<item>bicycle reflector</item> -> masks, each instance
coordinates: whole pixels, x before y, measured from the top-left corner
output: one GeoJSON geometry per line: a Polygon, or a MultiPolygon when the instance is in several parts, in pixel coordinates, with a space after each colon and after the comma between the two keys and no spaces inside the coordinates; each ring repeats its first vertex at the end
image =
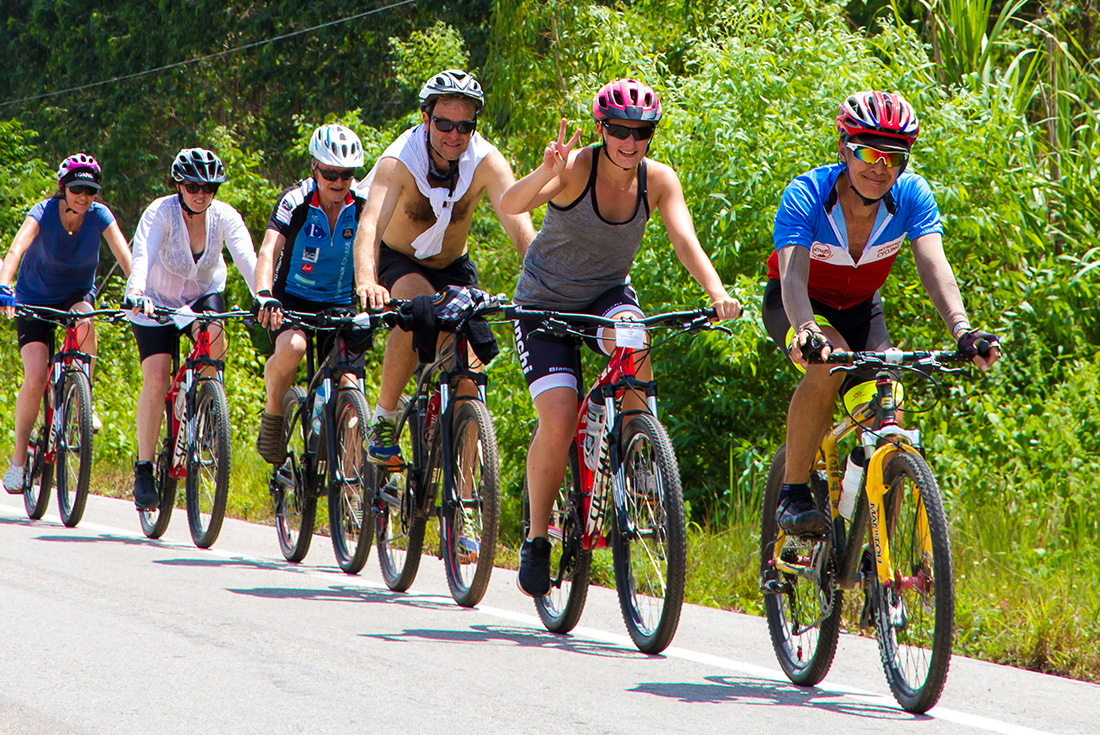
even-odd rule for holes
{"type": "MultiPolygon", "coordinates": [[[[845,409],[849,415],[854,415],[861,406],[867,403],[877,394],[876,380],[869,380],[858,384],[846,391],[843,398],[845,409]]],[[[900,406],[904,398],[904,389],[901,383],[894,381],[893,386],[894,404],[900,406]]]]}

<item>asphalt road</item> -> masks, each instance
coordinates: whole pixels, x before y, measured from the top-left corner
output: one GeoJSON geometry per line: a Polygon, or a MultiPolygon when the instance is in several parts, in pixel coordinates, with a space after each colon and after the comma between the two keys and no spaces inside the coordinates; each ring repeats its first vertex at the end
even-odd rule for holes
{"type": "Polygon", "coordinates": [[[764,619],[687,605],[674,644],[660,657],[640,654],[626,636],[613,590],[593,589],[580,626],[570,637],[545,632],[530,601],[515,590],[513,572],[498,568],[482,606],[460,609],[449,597],[441,563],[428,556],[410,593],[392,594],[382,583],[373,554],[362,576],[347,577],[337,568],[327,538],[317,537],[305,563],[290,566],[280,556],[273,528],[228,520],[214,550],[194,549],[181,511],[161,542],[144,539],[131,503],[93,496],[79,528],[65,529],[52,506],[43,521],[27,521],[20,496],[0,497],[0,735],[134,733],[478,733],[883,733],[1100,733],[1100,687],[956,657],[939,707],[919,718],[899,710],[886,687],[874,641],[844,635],[829,677],[817,688],[801,689],[788,683],[774,659],[764,619]]]}

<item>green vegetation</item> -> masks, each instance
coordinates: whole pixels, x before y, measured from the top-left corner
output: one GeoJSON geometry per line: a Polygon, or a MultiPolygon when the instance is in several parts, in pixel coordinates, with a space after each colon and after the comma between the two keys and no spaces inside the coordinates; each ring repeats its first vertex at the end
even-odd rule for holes
{"type": "MultiPolygon", "coordinates": [[[[597,0],[509,0],[420,3],[140,78],[8,106],[5,102],[196,58],[331,21],[351,12],[338,3],[282,0],[260,8],[240,0],[76,5],[53,0],[8,3],[0,50],[19,61],[0,80],[0,247],[5,249],[31,203],[52,190],[50,174],[60,157],[84,148],[106,165],[105,197],[129,236],[147,202],[162,194],[169,157],[179,146],[206,145],[224,155],[231,178],[220,194],[242,211],[258,242],[276,193],[306,171],[305,143],[313,126],[338,119],[356,129],[373,155],[412,120],[417,85],[428,69],[454,65],[478,71],[490,97],[481,128],[525,174],[565,115],[593,139],[588,100],[599,83],[622,75],[637,75],[658,87],[667,111],[652,154],[679,170],[701,240],[724,278],[751,308],[731,337],[709,334],[669,346],[660,355],[663,418],[675,440],[693,523],[690,601],[754,612],[760,609],[755,570],[761,485],[796,380],[765,336],[756,316],[778,195],[794,174],[829,161],[836,146],[832,116],[840,97],[860,87],[899,90],[916,106],[923,125],[912,163],[936,191],[945,225],[945,244],[974,320],[1003,337],[1006,357],[991,374],[953,381],[940,405],[917,418],[948,505],[959,580],[957,652],[1100,682],[1100,450],[1100,318],[1100,187],[1095,162],[1100,154],[1097,11],[1085,4],[961,0],[834,2],[597,0]]],[[[139,375],[131,336],[108,326],[103,333],[95,399],[107,427],[97,440],[97,484],[125,490],[132,453],[133,392],[106,387],[136,384],[139,375]]],[[[251,449],[262,393],[262,349],[236,328],[227,379],[236,434],[232,512],[258,520],[268,513],[264,470],[251,449]]],[[[500,331],[503,350],[491,373],[490,395],[503,456],[506,543],[515,543],[523,461],[533,414],[505,329],[500,331]]],[[[883,293],[894,340],[904,346],[945,346],[946,331],[924,296],[910,258],[901,257],[883,293]]],[[[700,305],[702,294],[675,260],[659,221],[652,221],[633,278],[648,310],[700,305]]],[[[470,248],[488,288],[510,294],[520,262],[487,206],[474,222],[470,248]]],[[[0,409],[10,417],[20,372],[11,325],[2,325],[0,409]]],[[[228,303],[247,304],[247,290],[233,277],[228,303]]],[[[106,303],[118,300],[118,279],[105,284],[106,303]]]]}

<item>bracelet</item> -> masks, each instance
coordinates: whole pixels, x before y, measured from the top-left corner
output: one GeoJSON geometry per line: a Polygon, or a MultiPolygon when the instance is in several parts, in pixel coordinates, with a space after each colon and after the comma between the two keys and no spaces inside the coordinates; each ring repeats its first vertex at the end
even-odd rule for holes
{"type": "Polygon", "coordinates": [[[956,323],[951,329],[952,337],[957,340],[961,334],[972,330],[972,328],[968,321],[964,320],[956,323]]]}

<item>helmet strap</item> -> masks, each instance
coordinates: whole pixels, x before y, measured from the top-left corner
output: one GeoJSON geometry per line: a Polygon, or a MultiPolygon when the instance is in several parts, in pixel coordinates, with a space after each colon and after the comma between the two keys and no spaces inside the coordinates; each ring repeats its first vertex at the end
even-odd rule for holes
{"type": "MultiPolygon", "coordinates": [[[[201,212],[193,210],[188,206],[182,193],[180,190],[181,185],[177,183],[177,194],[181,207],[190,218],[203,213],[207,210],[205,209],[201,212]]],[[[207,208],[209,208],[209,204],[207,208]]]]}
{"type": "Polygon", "coordinates": [[[637,167],[624,167],[615,162],[610,158],[610,154],[608,153],[607,148],[606,142],[603,142],[600,147],[608,161],[613,165],[620,169],[624,171],[630,171],[635,169],[637,167]]]}
{"type": "Polygon", "coordinates": [[[430,139],[430,133],[427,126],[425,126],[425,139],[428,150],[428,157],[429,165],[427,176],[429,183],[442,183],[448,186],[449,192],[453,195],[457,183],[459,170],[459,159],[449,160],[432,145],[430,139]],[[449,170],[445,173],[440,171],[432,154],[433,152],[449,164],[449,170]]]}

